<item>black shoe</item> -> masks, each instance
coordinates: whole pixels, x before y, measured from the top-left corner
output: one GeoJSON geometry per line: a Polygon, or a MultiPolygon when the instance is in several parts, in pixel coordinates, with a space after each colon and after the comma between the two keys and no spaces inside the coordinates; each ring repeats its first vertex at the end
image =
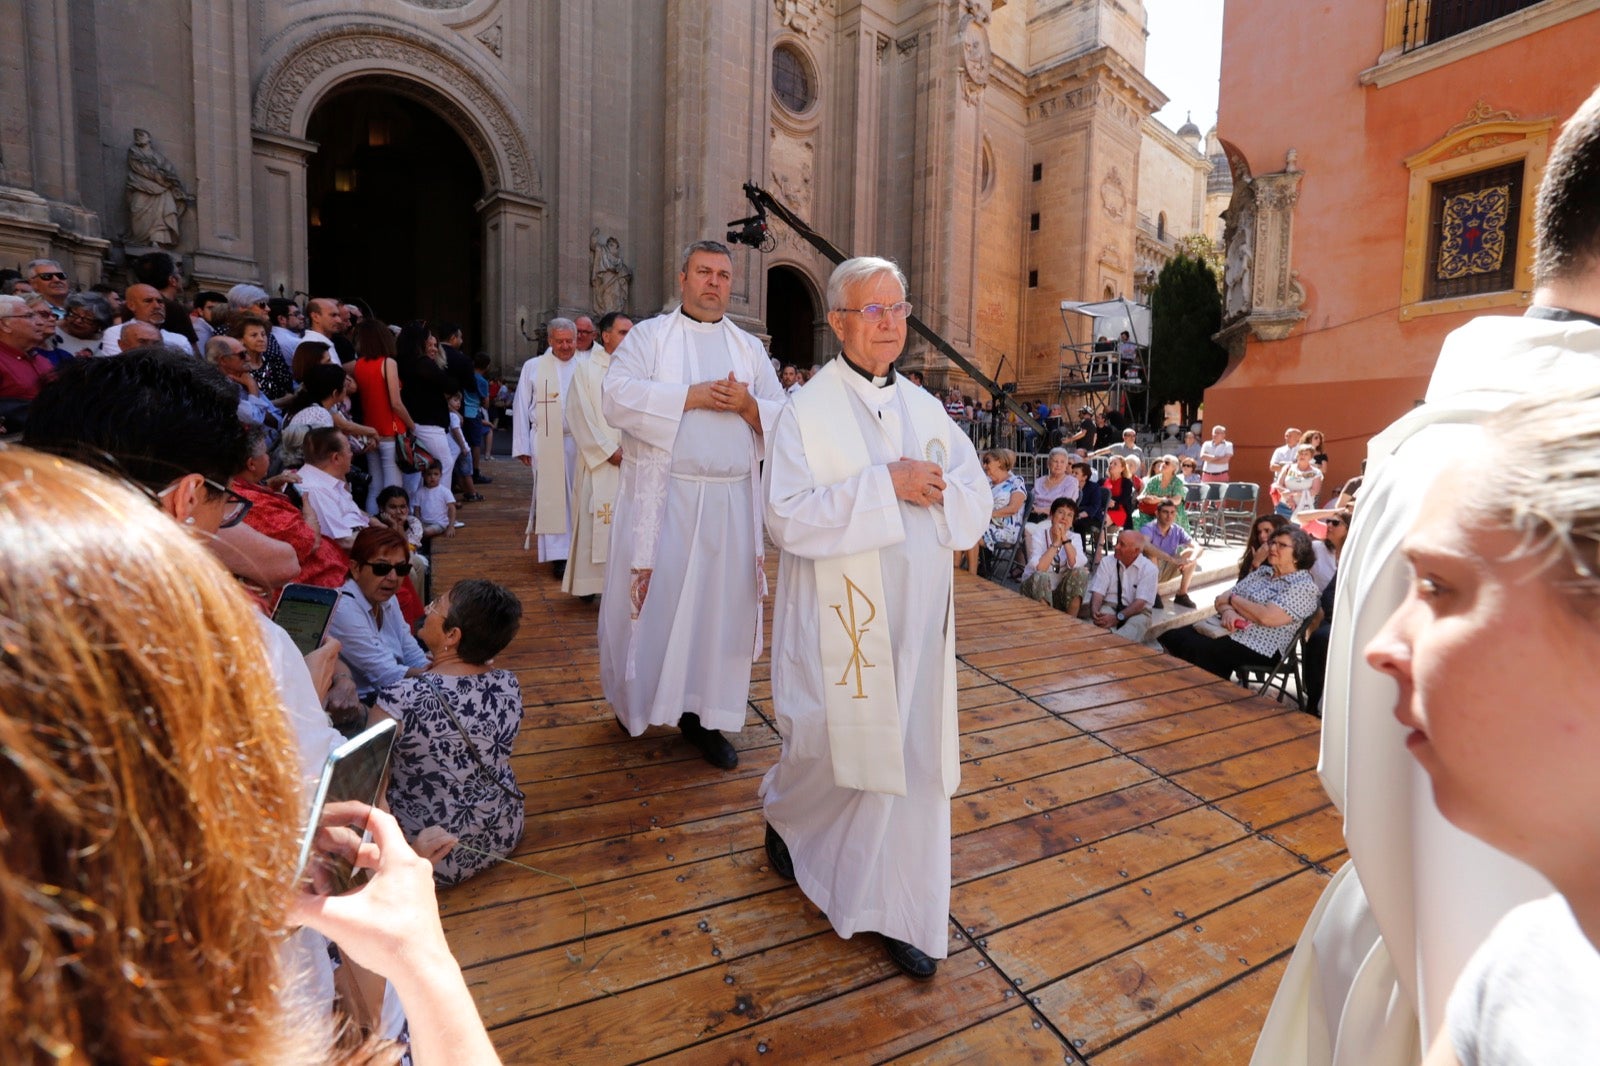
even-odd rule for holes
{"type": "Polygon", "coordinates": [[[555,578],[559,581],[563,579],[566,571],[566,560],[555,560],[552,572],[555,578]]]}
{"type": "Polygon", "coordinates": [[[1193,610],[1196,606],[1195,602],[1186,594],[1180,594],[1174,597],[1174,603],[1193,610]]]}
{"type": "Polygon", "coordinates": [[[936,975],[937,961],[912,945],[887,936],[881,936],[889,958],[904,974],[918,981],[929,981],[936,975]]]}
{"type": "Polygon", "coordinates": [[[1153,608],[1156,610],[1160,610],[1164,609],[1164,602],[1161,596],[1159,594],[1155,597],[1153,608]]]}
{"type": "Polygon", "coordinates": [[[786,844],[774,828],[770,824],[766,826],[765,847],[771,869],[781,877],[794,882],[795,876],[792,859],[786,844]]]}
{"type": "Polygon", "coordinates": [[[590,594],[578,597],[583,604],[591,605],[598,601],[599,597],[599,594],[590,594]]]}
{"type": "Polygon", "coordinates": [[[706,762],[720,769],[731,770],[738,766],[738,755],[732,745],[719,731],[706,729],[701,725],[697,714],[687,713],[680,718],[679,727],[686,739],[699,750],[706,762]]]}
{"type": "Polygon", "coordinates": [[[472,478],[473,482],[477,484],[493,484],[493,477],[479,473],[473,473],[472,478]]]}

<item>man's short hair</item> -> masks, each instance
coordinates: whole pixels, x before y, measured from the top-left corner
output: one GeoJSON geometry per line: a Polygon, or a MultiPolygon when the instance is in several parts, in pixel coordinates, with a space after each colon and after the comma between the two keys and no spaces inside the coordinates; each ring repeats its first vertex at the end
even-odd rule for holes
{"type": "Polygon", "coordinates": [[[305,461],[308,465],[318,465],[341,453],[344,433],[336,427],[324,426],[312,429],[306,435],[303,442],[303,453],[305,461]]]}
{"type": "Polygon", "coordinates": [[[27,302],[23,297],[9,294],[0,295],[0,317],[7,318],[30,314],[27,302]]]}
{"type": "Polygon", "coordinates": [[[456,652],[464,662],[478,666],[488,661],[509,645],[519,629],[523,608],[517,596],[502,585],[483,579],[467,579],[456,583],[449,591],[449,608],[443,623],[446,629],[460,629],[462,636],[456,652]]]}
{"type": "Polygon", "coordinates": [[[1595,91],[1569,118],[1549,155],[1536,198],[1534,217],[1535,247],[1533,270],[1535,286],[1572,279],[1600,265],[1600,213],[1594,206],[1600,202],[1600,90],[1595,91]]]}
{"type": "Polygon", "coordinates": [[[224,294],[211,290],[198,292],[194,301],[193,308],[203,310],[211,305],[227,303],[227,298],[224,294]]]}
{"type": "Polygon", "coordinates": [[[885,258],[869,256],[861,256],[846,260],[835,267],[829,278],[826,290],[826,308],[831,311],[843,309],[846,290],[859,283],[883,276],[892,277],[904,296],[907,290],[906,277],[896,263],[885,258]]]}
{"type": "Polygon", "coordinates": [[[39,268],[45,266],[55,267],[58,271],[62,270],[60,262],[49,258],[37,258],[27,262],[22,269],[22,276],[24,280],[31,279],[39,268]]]}
{"type": "Polygon", "coordinates": [[[161,251],[156,251],[137,256],[130,264],[131,272],[136,282],[149,285],[159,290],[165,289],[174,275],[178,273],[175,259],[171,254],[161,251]]]}
{"type": "Polygon", "coordinates": [[[572,319],[564,317],[557,317],[549,320],[546,326],[547,335],[560,331],[571,332],[575,338],[577,330],[576,325],[572,319]]]}
{"type": "Polygon", "coordinates": [[[732,252],[725,244],[714,240],[707,239],[695,241],[685,246],[680,257],[680,274],[686,273],[689,260],[695,252],[704,252],[720,255],[728,258],[732,262],[732,252]]]}
{"type": "Polygon", "coordinates": [[[209,338],[204,349],[204,357],[210,363],[215,364],[222,358],[243,350],[240,341],[225,334],[218,333],[209,338]]]}
{"type": "Polygon", "coordinates": [[[109,301],[97,292],[77,292],[68,296],[64,306],[66,314],[82,309],[93,315],[96,320],[96,328],[102,332],[111,325],[115,316],[109,301]]]}
{"type": "Polygon", "coordinates": [[[1137,437],[1137,431],[1133,428],[1129,427],[1124,429],[1121,436],[1125,437],[1132,436],[1137,437]]]}
{"type": "Polygon", "coordinates": [[[601,316],[596,325],[597,331],[602,334],[611,331],[616,322],[619,318],[627,318],[632,321],[631,317],[620,311],[611,311],[601,316]]]}
{"type": "Polygon", "coordinates": [[[243,429],[238,417],[238,386],[208,364],[170,348],[150,347],[131,350],[113,358],[72,359],[60,366],[55,378],[44,385],[32,406],[23,441],[28,446],[74,458],[157,490],[186,473],[198,473],[220,485],[225,485],[248,461],[243,429]]]}
{"type": "Polygon", "coordinates": [[[279,319],[286,319],[290,312],[296,305],[293,301],[285,297],[273,297],[267,301],[269,323],[274,326],[281,324],[279,319]]]}

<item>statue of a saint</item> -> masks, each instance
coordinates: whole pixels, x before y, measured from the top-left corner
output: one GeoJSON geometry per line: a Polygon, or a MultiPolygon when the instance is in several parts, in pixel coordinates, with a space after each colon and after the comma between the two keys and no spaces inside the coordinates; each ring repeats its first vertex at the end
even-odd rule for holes
{"type": "Polygon", "coordinates": [[[593,228],[589,244],[591,256],[591,297],[592,311],[597,315],[626,310],[630,296],[633,271],[623,260],[619,240],[614,236],[602,238],[599,228],[593,228]]]}
{"type": "Polygon", "coordinates": [[[127,153],[128,174],[126,188],[130,222],[129,243],[136,246],[175,247],[179,238],[179,218],[186,204],[194,199],[186,192],[172,163],[153,146],[149,131],[135,128],[133,142],[127,153]]]}

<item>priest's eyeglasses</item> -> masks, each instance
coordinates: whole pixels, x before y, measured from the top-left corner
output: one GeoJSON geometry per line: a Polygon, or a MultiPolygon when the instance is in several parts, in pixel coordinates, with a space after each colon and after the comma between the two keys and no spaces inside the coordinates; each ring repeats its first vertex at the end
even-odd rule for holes
{"type": "Polygon", "coordinates": [[[891,304],[868,304],[858,308],[837,308],[840,313],[855,313],[860,315],[865,322],[875,323],[891,316],[895,320],[905,320],[912,312],[912,304],[904,300],[891,304]]]}

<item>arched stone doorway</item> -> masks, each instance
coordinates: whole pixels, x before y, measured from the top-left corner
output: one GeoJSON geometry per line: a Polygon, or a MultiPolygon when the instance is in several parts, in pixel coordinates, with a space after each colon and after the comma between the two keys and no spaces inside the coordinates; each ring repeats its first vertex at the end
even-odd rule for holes
{"type": "Polygon", "coordinates": [[[804,367],[813,365],[821,357],[820,330],[827,329],[808,279],[795,268],[779,265],[767,270],[766,322],[771,341],[771,354],[783,363],[804,367]]]}
{"type": "Polygon", "coordinates": [[[462,136],[434,110],[421,103],[358,79],[338,87],[319,101],[308,122],[307,139],[319,145],[306,169],[308,268],[311,294],[364,299],[378,316],[393,324],[415,318],[454,320],[467,326],[469,346],[484,346],[477,326],[482,320],[483,229],[473,207],[485,193],[483,175],[462,136]]]}
{"type": "MultiPolygon", "coordinates": [[[[530,308],[548,305],[547,286],[540,270],[544,260],[542,180],[504,75],[450,38],[420,33],[408,27],[344,16],[308,18],[301,32],[286,35],[273,46],[256,87],[252,110],[252,195],[255,213],[259,271],[270,293],[310,292],[310,162],[323,147],[310,136],[314,112],[341,107],[340,96],[374,91],[396,103],[413,104],[437,118],[464,143],[476,167],[482,198],[470,203],[475,218],[465,229],[475,251],[477,304],[443,312],[468,318],[463,325],[503,368],[513,367],[532,352],[517,325],[530,317],[530,308]],[[482,306],[475,319],[471,306],[482,306]]],[[[357,143],[366,130],[333,129],[328,148],[357,143]]],[[[399,313],[427,312],[426,304],[399,313]]],[[[429,254],[423,247],[406,260],[429,254]]]]}

